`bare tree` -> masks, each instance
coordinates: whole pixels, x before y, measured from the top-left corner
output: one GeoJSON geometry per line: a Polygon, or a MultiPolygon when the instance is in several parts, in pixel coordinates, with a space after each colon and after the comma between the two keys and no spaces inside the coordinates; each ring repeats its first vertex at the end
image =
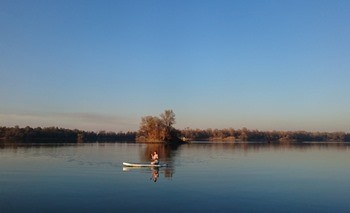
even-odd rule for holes
{"type": "Polygon", "coordinates": [[[175,113],[171,110],[165,110],[165,112],[161,114],[160,115],[161,118],[163,123],[165,126],[170,128],[174,123],[175,125],[175,113]]]}
{"type": "Polygon", "coordinates": [[[165,110],[165,112],[161,114],[160,115],[162,122],[164,126],[164,134],[165,140],[168,140],[172,138],[172,132],[173,128],[172,125],[175,124],[175,113],[171,110],[165,110]]]}

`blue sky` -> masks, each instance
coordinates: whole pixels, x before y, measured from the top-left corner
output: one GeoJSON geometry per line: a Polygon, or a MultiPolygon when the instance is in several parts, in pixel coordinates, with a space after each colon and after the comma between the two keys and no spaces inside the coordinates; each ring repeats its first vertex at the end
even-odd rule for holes
{"type": "Polygon", "coordinates": [[[176,115],[176,128],[242,128],[268,130],[350,131],[350,99],[348,94],[350,90],[350,1],[310,1],[266,1],[262,0],[240,1],[135,1],[67,1],[27,1],[1,0],[0,5],[0,126],[55,126],[95,131],[104,130],[118,131],[137,130],[142,115],[158,115],[166,109],[173,109],[176,115]]]}

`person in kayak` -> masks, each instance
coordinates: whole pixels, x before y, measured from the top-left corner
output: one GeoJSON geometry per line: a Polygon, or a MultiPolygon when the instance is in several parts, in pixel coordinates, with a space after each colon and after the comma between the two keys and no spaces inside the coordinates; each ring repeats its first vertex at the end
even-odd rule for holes
{"type": "Polygon", "coordinates": [[[152,160],[151,164],[159,164],[159,159],[158,155],[156,151],[155,150],[153,154],[151,154],[152,160]]]}

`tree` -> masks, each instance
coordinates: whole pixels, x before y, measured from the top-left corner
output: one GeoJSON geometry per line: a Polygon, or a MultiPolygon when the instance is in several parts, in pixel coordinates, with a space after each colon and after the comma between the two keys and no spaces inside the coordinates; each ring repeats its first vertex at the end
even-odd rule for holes
{"type": "Polygon", "coordinates": [[[140,129],[139,128],[138,139],[139,141],[154,142],[183,142],[176,136],[180,133],[171,125],[175,124],[175,113],[171,110],[165,110],[164,113],[160,114],[160,117],[152,116],[146,116],[141,118],[140,129]]]}
{"type": "Polygon", "coordinates": [[[172,125],[175,124],[175,113],[171,110],[165,110],[165,112],[161,114],[160,114],[162,125],[163,123],[164,129],[164,139],[167,140],[171,138],[172,137],[171,133],[173,129],[172,125]]]}
{"type": "Polygon", "coordinates": [[[157,117],[153,116],[145,116],[147,117],[142,117],[141,120],[139,133],[140,135],[145,137],[148,141],[152,141],[163,140],[163,129],[164,129],[162,121],[157,117]]]}
{"type": "Polygon", "coordinates": [[[175,124],[175,113],[171,110],[165,110],[165,112],[161,114],[160,115],[161,118],[163,123],[166,127],[172,127],[173,124],[175,124]]]}

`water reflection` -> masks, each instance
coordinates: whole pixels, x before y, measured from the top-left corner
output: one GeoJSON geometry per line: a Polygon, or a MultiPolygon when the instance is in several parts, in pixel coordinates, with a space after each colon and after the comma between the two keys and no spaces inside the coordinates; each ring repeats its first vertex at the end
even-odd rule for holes
{"type": "Polygon", "coordinates": [[[140,159],[144,161],[150,161],[150,155],[155,151],[158,153],[161,165],[163,163],[167,163],[169,167],[160,168],[165,171],[164,172],[164,177],[168,179],[172,178],[175,172],[175,168],[173,164],[173,163],[175,159],[178,148],[182,145],[178,145],[158,144],[148,144],[144,147],[146,148],[140,152],[140,159]]]}
{"type": "Polygon", "coordinates": [[[181,145],[156,144],[155,144],[147,144],[140,150],[139,155],[140,163],[144,163],[148,164],[152,162],[151,155],[152,153],[157,152],[159,156],[159,164],[166,164],[169,166],[165,167],[151,167],[147,168],[143,167],[123,167],[123,171],[144,171],[148,172],[152,175],[151,176],[150,180],[152,180],[156,183],[159,178],[160,172],[164,177],[166,179],[171,180],[175,172],[175,168],[173,164],[178,149],[181,145]]]}
{"type": "Polygon", "coordinates": [[[23,149],[38,148],[42,148],[47,147],[54,148],[72,146],[86,146],[86,142],[85,144],[81,143],[67,143],[63,142],[53,143],[32,143],[14,142],[10,142],[2,140],[0,140],[0,149],[6,149],[10,148],[15,150],[16,149],[23,149]]]}
{"type": "Polygon", "coordinates": [[[162,173],[163,173],[165,178],[168,179],[166,173],[167,175],[166,171],[170,168],[165,169],[164,167],[123,167],[123,171],[126,172],[143,172],[149,174],[148,176],[150,181],[157,182],[159,178],[159,174],[162,173]]]}
{"type": "Polygon", "coordinates": [[[245,156],[257,153],[275,153],[295,151],[298,152],[305,152],[317,150],[334,150],[343,152],[349,151],[350,143],[323,143],[319,142],[315,143],[288,143],[284,144],[264,143],[255,143],[249,142],[243,143],[221,142],[191,142],[193,143],[176,146],[171,146],[163,144],[143,144],[139,150],[139,159],[140,163],[148,163],[152,162],[151,155],[155,151],[159,154],[160,164],[166,163],[170,167],[152,168],[124,168],[123,171],[129,171],[146,173],[150,176],[146,177],[155,182],[159,181],[159,178],[164,178],[168,180],[171,180],[175,173],[177,166],[184,164],[189,165],[198,160],[204,160],[204,163],[208,163],[211,161],[221,159],[235,159],[239,158],[239,152],[245,156]],[[181,155],[182,159],[177,159],[181,155]]]}
{"type": "Polygon", "coordinates": [[[159,177],[159,168],[158,168],[154,167],[156,168],[151,168],[152,172],[152,175],[151,180],[155,181],[153,182],[157,182],[157,181],[159,177]]]}
{"type": "MultiPolygon", "coordinates": [[[[140,152],[140,160],[146,162],[150,162],[150,155],[156,150],[159,154],[160,159],[170,163],[174,159],[176,152],[180,146],[188,146],[192,148],[197,148],[222,149],[222,148],[229,149],[236,149],[248,151],[256,151],[270,149],[278,150],[289,149],[295,149],[299,150],[308,149],[312,149],[316,147],[322,149],[334,148],[340,150],[346,150],[350,148],[350,143],[342,142],[313,142],[291,143],[282,143],[248,142],[221,142],[199,141],[192,141],[191,143],[184,145],[177,145],[155,144],[146,144],[145,149],[140,152]]],[[[54,148],[72,146],[78,147],[95,146],[97,143],[66,143],[62,142],[56,143],[33,143],[13,142],[9,142],[4,140],[0,140],[0,149],[14,149],[12,150],[20,149],[43,148],[54,148]]],[[[105,146],[107,143],[98,143],[98,146],[105,146]]]]}
{"type": "Polygon", "coordinates": [[[176,146],[172,146],[164,144],[147,144],[144,149],[140,151],[140,160],[146,162],[150,162],[151,160],[150,155],[155,151],[157,152],[159,156],[160,162],[172,162],[174,157],[175,157],[176,151],[179,147],[181,145],[176,146]]]}
{"type": "Polygon", "coordinates": [[[343,212],[350,208],[348,200],[350,170],[349,163],[350,159],[349,144],[339,143],[298,144],[214,143],[195,142],[177,147],[171,147],[160,144],[151,145],[131,143],[68,145],[59,144],[44,145],[40,144],[24,145],[14,144],[0,148],[0,212],[34,212],[41,211],[48,212],[53,209],[58,212],[75,212],[84,211],[103,212],[107,210],[117,212],[143,212],[154,211],[154,198],[157,199],[156,209],[169,209],[169,200],[176,202],[170,208],[170,212],[215,212],[219,211],[234,212],[257,212],[263,210],[270,212],[281,212],[285,211],[296,212],[343,212]],[[150,153],[156,150],[159,154],[160,162],[170,164],[170,168],[130,168],[128,172],[122,172],[122,161],[150,162],[150,153]],[[151,192],[153,196],[143,196],[151,192]]]}
{"type": "Polygon", "coordinates": [[[203,149],[203,148],[215,150],[220,150],[224,149],[241,151],[248,152],[256,152],[270,150],[274,150],[278,151],[285,150],[308,150],[317,148],[320,149],[333,149],[346,151],[350,148],[350,143],[338,142],[340,143],[332,142],[314,142],[292,143],[275,143],[253,142],[244,142],[240,143],[234,142],[236,143],[228,142],[211,142],[195,141],[187,145],[194,149],[203,149]]]}
{"type": "Polygon", "coordinates": [[[126,172],[133,172],[131,171],[138,172],[146,172],[146,173],[151,175],[152,176],[148,179],[151,180],[154,182],[157,182],[160,173],[163,173],[165,178],[167,179],[171,179],[167,176],[169,170],[172,171],[172,168],[166,167],[123,167],[123,171],[126,172]]]}

